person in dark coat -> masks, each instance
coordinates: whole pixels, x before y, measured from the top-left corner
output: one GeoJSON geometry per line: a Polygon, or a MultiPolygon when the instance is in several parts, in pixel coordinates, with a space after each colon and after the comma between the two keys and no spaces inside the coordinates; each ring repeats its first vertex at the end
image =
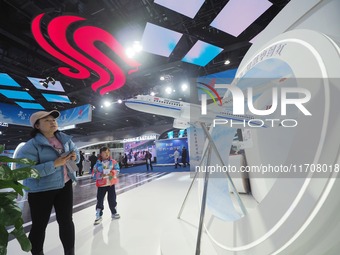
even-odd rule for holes
{"type": "Polygon", "coordinates": [[[183,147],[181,156],[183,167],[186,167],[187,163],[188,165],[187,161],[187,157],[188,155],[186,147],[183,147]]]}
{"type": "Polygon", "coordinates": [[[95,165],[98,159],[96,155],[96,152],[92,152],[92,154],[89,158],[91,165],[90,169],[90,173],[92,173],[94,165],[95,165]]]}
{"type": "Polygon", "coordinates": [[[153,170],[152,161],[152,154],[148,151],[146,151],[145,157],[147,170],[148,172],[150,167],[151,171],[153,170]]]}

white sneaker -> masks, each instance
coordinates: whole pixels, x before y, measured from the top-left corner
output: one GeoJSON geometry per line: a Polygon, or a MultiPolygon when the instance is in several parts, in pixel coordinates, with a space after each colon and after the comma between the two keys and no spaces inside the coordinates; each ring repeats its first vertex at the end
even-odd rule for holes
{"type": "Polygon", "coordinates": [[[120,217],[120,216],[117,212],[116,214],[112,214],[111,218],[114,219],[119,219],[120,217]]]}

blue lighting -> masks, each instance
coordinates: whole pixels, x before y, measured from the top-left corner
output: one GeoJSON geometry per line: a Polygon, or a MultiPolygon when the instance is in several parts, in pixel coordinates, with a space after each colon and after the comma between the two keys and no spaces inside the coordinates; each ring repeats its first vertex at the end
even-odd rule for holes
{"type": "Polygon", "coordinates": [[[0,89],[0,93],[4,95],[5,97],[13,99],[28,100],[35,100],[31,95],[26,92],[19,91],[13,90],[6,90],[0,89]]]}
{"type": "Polygon", "coordinates": [[[178,138],[182,138],[184,135],[185,130],[179,130],[178,137],[178,138]]]}
{"type": "Polygon", "coordinates": [[[19,105],[21,107],[25,109],[38,109],[42,110],[46,109],[44,107],[37,103],[33,103],[19,102],[16,101],[15,103],[19,105]]]}
{"type": "Polygon", "coordinates": [[[174,131],[171,131],[167,133],[168,137],[168,139],[173,139],[174,137],[174,131]]]}
{"type": "Polygon", "coordinates": [[[71,104],[71,102],[67,96],[63,95],[47,94],[44,93],[42,94],[48,102],[54,102],[63,103],[67,103],[71,104]]]}
{"type": "Polygon", "coordinates": [[[7,74],[5,73],[0,73],[0,85],[15,87],[20,87],[20,85],[7,74]]]}

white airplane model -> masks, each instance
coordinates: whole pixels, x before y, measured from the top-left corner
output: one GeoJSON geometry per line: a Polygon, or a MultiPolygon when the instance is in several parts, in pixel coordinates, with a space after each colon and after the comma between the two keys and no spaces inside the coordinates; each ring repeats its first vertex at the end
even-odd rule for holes
{"type": "Polygon", "coordinates": [[[220,125],[229,123],[234,124],[236,128],[242,128],[243,123],[245,125],[251,122],[251,127],[267,127],[261,119],[256,119],[250,115],[236,115],[222,107],[214,105],[208,105],[207,114],[202,116],[201,111],[201,106],[199,105],[155,96],[145,95],[138,95],[133,98],[125,100],[125,105],[130,108],[139,111],[159,115],[166,116],[174,118],[173,128],[183,129],[187,128],[192,124],[196,122],[202,122],[208,124],[220,124],[220,125]]]}

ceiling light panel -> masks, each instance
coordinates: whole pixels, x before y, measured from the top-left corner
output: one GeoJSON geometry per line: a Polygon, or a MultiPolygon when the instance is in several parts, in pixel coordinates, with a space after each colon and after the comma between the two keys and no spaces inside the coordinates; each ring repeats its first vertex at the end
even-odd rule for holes
{"type": "Polygon", "coordinates": [[[193,19],[203,4],[205,0],[184,0],[186,1],[180,0],[170,0],[172,1],[166,0],[155,0],[154,3],[156,3],[174,11],[184,15],[193,19]]]}
{"type": "Polygon", "coordinates": [[[202,41],[198,40],[188,53],[186,54],[182,60],[182,61],[190,63],[201,66],[205,66],[206,65],[222,51],[223,51],[223,48],[220,48],[216,46],[206,43],[202,41]]]}
{"type": "Polygon", "coordinates": [[[236,37],[239,35],[248,27],[260,16],[273,4],[267,0],[230,0],[213,21],[212,20],[211,26],[223,31],[236,37]]]}
{"type": "Polygon", "coordinates": [[[45,81],[47,79],[45,78],[41,78],[27,77],[28,79],[37,89],[41,90],[56,91],[61,92],[65,92],[62,85],[59,81],[55,81],[55,83],[54,85],[50,82],[49,81],[48,86],[46,89],[41,83],[41,81],[45,81]]]}
{"type": "Polygon", "coordinates": [[[176,46],[178,42],[182,36],[182,34],[153,24],[147,23],[143,34],[142,43],[143,51],[145,51],[153,54],[160,55],[168,58],[176,46]]]}
{"type": "Polygon", "coordinates": [[[0,73],[0,85],[15,87],[20,87],[20,85],[13,79],[7,74],[5,73],[0,73]]]}

